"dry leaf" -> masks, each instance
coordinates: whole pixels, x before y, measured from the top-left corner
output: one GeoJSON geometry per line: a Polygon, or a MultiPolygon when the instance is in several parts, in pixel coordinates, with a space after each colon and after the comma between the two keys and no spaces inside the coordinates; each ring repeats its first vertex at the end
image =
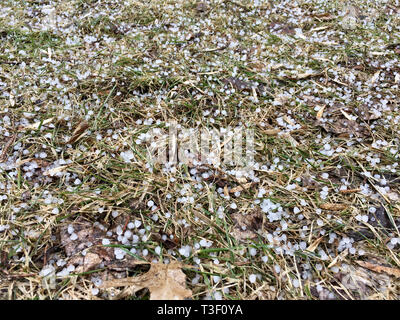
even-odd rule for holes
{"type": "Polygon", "coordinates": [[[71,144],[75,142],[81,138],[85,133],[86,129],[90,126],[89,125],[86,121],[81,121],[83,122],[80,122],[76,129],[73,132],[71,137],[67,142],[67,144],[71,144]]]}
{"type": "Polygon", "coordinates": [[[30,129],[35,130],[39,129],[39,127],[47,124],[53,121],[54,117],[47,119],[42,122],[40,121],[30,125],[27,126],[23,129],[30,129]]]}
{"type": "Polygon", "coordinates": [[[355,111],[356,111],[357,115],[364,120],[367,121],[379,119],[381,117],[381,113],[375,112],[374,114],[373,110],[371,110],[369,106],[365,104],[362,104],[358,106],[355,111]]]}
{"type": "Polygon", "coordinates": [[[9,150],[11,146],[12,146],[16,139],[16,135],[13,135],[4,146],[3,149],[3,150],[0,156],[0,162],[4,161],[6,159],[8,150],[9,150]]]}
{"type": "Polygon", "coordinates": [[[373,85],[377,80],[378,79],[381,72],[380,70],[376,72],[375,73],[369,81],[369,85],[373,85]]]}
{"type": "Polygon", "coordinates": [[[110,247],[106,247],[102,245],[102,240],[106,238],[112,240],[106,233],[106,231],[94,226],[91,222],[79,219],[69,224],[69,225],[73,227],[73,233],[78,237],[74,240],[71,239],[71,235],[68,231],[68,225],[62,226],[60,233],[61,243],[64,248],[67,257],[69,257],[69,264],[78,265],[75,272],[86,272],[97,268],[102,264],[109,269],[113,269],[113,266],[117,264],[119,268],[128,269],[144,263],[136,260],[127,254],[123,260],[117,260],[115,256],[114,248],[110,247]],[[85,257],[80,253],[84,250],[86,250],[85,257]]]}
{"type": "Polygon", "coordinates": [[[182,265],[177,262],[171,262],[170,264],[152,263],[149,271],[143,275],[121,279],[110,280],[103,283],[101,287],[103,288],[122,287],[127,286],[131,287],[133,292],[136,292],[147,287],[150,292],[150,300],[183,300],[192,297],[192,291],[186,288],[186,275],[181,271],[182,265]]]}
{"type": "Polygon", "coordinates": [[[346,118],[347,119],[350,121],[353,121],[352,117],[346,112],[345,111],[341,109],[340,112],[341,110],[341,112],[346,118]]]}
{"type": "Polygon", "coordinates": [[[63,165],[65,166],[61,166],[46,170],[43,174],[46,176],[53,176],[58,173],[66,170],[69,166],[70,165],[63,165]]]}
{"type": "Polygon", "coordinates": [[[234,228],[232,233],[234,237],[238,240],[243,241],[249,239],[253,239],[257,238],[259,228],[262,229],[263,221],[263,216],[259,210],[256,210],[251,213],[246,215],[239,212],[235,213],[231,215],[232,219],[235,223],[234,228]]]}
{"type": "Polygon", "coordinates": [[[230,194],[231,193],[239,192],[245,189],[249,189],[253,184],[253,182],[249,182],[251,183],[246,183],[246,184],[235,187],[230,190],[230,194]]]}
{"type": "Polygon", "coordinates": [[[324,210],[339,211],[346,209],[349,206],[342,204],[328,203],[324,203],[320,205],[320,208],[324,210]]]}
{"type": "Polygon", "coordinates": [[[323,239],[323,237],[321,237],[319,238],[312,243],[306,250],[310,252],[314,252],[315,250],[323,239]]]}
{"type": "Polygon", "coordinates": [[[396,268],[388,267],[371,263],[370,262],[362,261],[358,260],[360,261],[356,261],[360,266],[368,269],[378,273],[385,273],[389,275],[396,276],[394,277],[400,278],[400,269],[396,268]]]}
{"type": "Polygon", "coordinates": [[[276,135],[282,131],[279,129],[266,129],[262,131],[264,132],[264,133],[268,135],[276,135]]]}
{"type": "Polygon", "coordinates": [[[362,190],[359,188],[355,188],[357,189],[350,189],[340,190],[339,192],[343,194],[347,194],[360,192],[362,190]]]}
{"type": "Polygon", "coordinates": [[[316,116],[316,117],[318,120],[321,119],[326,106],[325,105],[321,107],[318,112],[316,116]]]}
{"type": "Polygon", "coordinates": [[[376,299],[377,295],[382,298],[386,296],[387,288],[390,288],[390,284],[391,280],[389,276],[385,274],[378,274],[364,268],[356,266],[348,265],[347,268],[343,268],[339,273],[336,273],[334,277],[338,279],[339,283],[350,292],[354,295],[356,299],[376,299]],[[382,288],[386,288],[383,292],[382,288]]]}
{"type": "Polygon", "coordinates": [[[346,136],[353,135],[357,137],[363,137],[370,136],[369,131],[364,127],[360,125],[357,121],[345,119],[344,117],[341,118],[337,117],[333,117],[333,121],[331,123],[330,121],[324,122],[317,120],[315,122],[316,125],[321,127],[328,132],[333,133],[339,135],[344,135],[346,136]]]}
{"type": "Polygon", "coordinates": [[[315,14],[312,16],[322,21],[327,21],[332,20],[335,18],[329,13],[323,13],[319,14],[315,14]]]}

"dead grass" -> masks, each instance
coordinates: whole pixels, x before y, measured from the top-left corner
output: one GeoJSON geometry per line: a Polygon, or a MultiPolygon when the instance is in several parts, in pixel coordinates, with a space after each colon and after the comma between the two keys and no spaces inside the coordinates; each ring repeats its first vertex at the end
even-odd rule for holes
{"type": "Polygon", "coordinates": [[[148,270],[141,264],[127,263],[133,261],[157,263],[179,261],[194,299],[399,299],[400,238],[399,171],[399,22],[400,7],[397,1],[354,2],[309,0],[287,1],[208,1],[125,1],[55,1],[54,14],[44,1],[22,1],[3,0],[0,9],[0,299],[149,299],[149,291],[128,292],[121,288],[102,289],[102,281],[142,275],[148,270]],[[150,166],[146,157],[148,144],[137,140],[152,128],[167,130],[166,122],[175,121],[185,128],[224,128],[244,125],[254,130],[257,167],[244,179],[231,172],[236,167],[178,166],[172,172],[161,165],[150,166]],[[79,251],[70,253],[61,232],[80,224],[95,226],[74,240],[79,251]],[[263,200],[282,208],[282,218],[272,221],[268,215],[275,209],[262,210],[263,200]],[[102,262],[76,259],[94,249],[102,262]],[[119,229],[133,232],[124,244],[119,229]],[[133,156],[128,164],[120,157],[129,149],[133,156]],[[115,248],[125,251],[124,259],[114,259],[115,248]],[[136,221],[141,226],[127,227],[136,221]],[[111,244],[101,243],[105,236],[111,244]]]}

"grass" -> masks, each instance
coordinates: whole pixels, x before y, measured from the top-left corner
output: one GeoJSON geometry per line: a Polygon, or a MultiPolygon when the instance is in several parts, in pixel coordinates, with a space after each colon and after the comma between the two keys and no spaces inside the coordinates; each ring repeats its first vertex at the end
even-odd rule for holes
{"type": "MultiPolygon", "coordinates": [[[[195,1],[162,0],[121,2],[68,0],[52,2],[57,22],[42,1],[21,1],[3,0],[0,7],[0,299],[111,299],[120,293],[120,289],[93,291],[100,280],[141,274],[143,269],[127,268],[116,271],[100,265],[83,272],[59,273],[69,265],[79,266],[67,252],[61,234],[68,225],[79,225],[83,221],[100,224],[116,239],[118,226],[125,229],[129,222],[139,221],[142,225],[131,230],[139,241],[115,241],[106,248],[120,248],[133,259],[151,262],[181,261],[193,299],[399,299],[399,277],[361,267],[356,261],[365,261],[400,270],[399,144],[399,46],[399,3],[395,1],[353,1],[351,6],[344,1],[301,0],[297,1],[206,1],[204,6],[195,1]],[[245,176],[236,175],[235,166],[181,165],[172,170],[162,164],[150,165],[146,157],[150,144],[140,137],[156,127],[167,132],[169,121],[175,121],[184,128],[232,128],[243,125],[254,130],[257,167],[245,176]],[[269,218],[275,209],[261,210],[266,199],[282,209],[282,216],[276,220],[269,218]],[[71,144],[66,143],[83,120],[89,127],[71,144]],[[51,265],[55,268],[55,282],[51,286],[42,272],[51,265]],[[354,24],[345,20],[355,7],[357,13],[354,24]],[[133,155],[129,163],[123,160],[121,153],[131,150],[133,155]],[[58,175],[49,175],[48,171],[63,165],[58,175]],[[245,189],[235,195],[229,191],[239,187],[245,189]],[[210,247],[200,245],[201,240],[211,241],[210,247]],[[361,128],[363,132],[355,134],[353,128],[361,128]],[[191,253],[183,254],[187,245],[191,253]]],[[[125,299],[149,299],[148,293],[142,291],[125,299]]]]}

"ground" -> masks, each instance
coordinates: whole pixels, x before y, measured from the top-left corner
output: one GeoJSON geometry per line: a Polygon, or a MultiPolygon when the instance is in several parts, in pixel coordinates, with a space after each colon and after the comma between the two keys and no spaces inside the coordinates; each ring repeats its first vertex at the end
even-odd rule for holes
{"type": "MultiPolygon", "coordinates": [[[[155,298],[230,299],[399,299],[400,295],[400,187],[399,157],[400,101],[400,2],[388,0],[354,1],[296,0],[209,1],[1,0],[0,11],[0,299],[150,299],[155,298]],[[151,133],[165,134],[173,124],[186,129],[231,131],[241,127],[253,133],[253,161],[216,163],[210,158],[200,156],[186,162],[152,162],[147,151],[164,145],[162,139],[151,140],[151,133]],[[129,281],[136,285],[125,288],[114,281],[129,281]]],[[[218,141],[212,144],[222,150],[224,142],[218,141]]]]}

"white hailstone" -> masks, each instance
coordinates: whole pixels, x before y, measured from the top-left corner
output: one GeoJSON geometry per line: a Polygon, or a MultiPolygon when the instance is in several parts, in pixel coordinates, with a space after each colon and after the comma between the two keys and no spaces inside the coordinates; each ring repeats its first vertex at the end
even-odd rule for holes
{"type": "Polygon", "coordinates": [[[323,226],[324,224],[322,220],[321,219],[317,219],[317,222],[318,226],[323,226]]]}
{"type": "Polygon", "coordinates": [[[218,259],[214,259],[213,262],[215,265],[219,265],[219,263],[220,263],[218,259]]]}
{"type": "Polygon", "coordinates": [[[264,263],[267,263],[269,259],[269,257],[268,256],[264,256],[261,258],[264,263]]]}
{"type": "Polygon", "coordinates": [[[293,281],[293,285],[296,289],[297,288],[300,286],[300,283],[298,279],[294,279],[293,281]]]}
{"type": "Polygon", "coordinates": [[[331,269],[333,273],[335,273],[339,272],[339,268],[337,266],[333,266],[331,269]]]}
{"type": "Polygon", "coordinates": [[[133,222],[129,222],[127,226],[130,230],[131,229],[135,228],[135,224],[133,222]]]}
{"type": "Polygon", "coordinates": [[[298,207],[294,207],[293,209],[293,213],[296,214],[300,212],[301,211],[298,207]]]}
{"type": "Polygon", "coordinates": [[[119,215],[118,211],[112,211],[112,216],[115,218],[119,215]]]}
{"type": "Polygon", "coordinates": [[[52,211],[53,214],[59,214],[59,209],[58,208],[54,208],[52,211]]]}
{"type": "Polygon", "coordinates": [[[104,208],[103,207],[99,207],[101,208],[98,208],[98,211],[100,214],[104,212],[104,208]]]}
{"type": "Polygon", "coordinates": [[[274,268],[274,269],[276,273],[280,273],[281,269],[279,265],[275,265],[274,268]]]}
{"type": "Polygon", "coordinates": [[[123,229],[119,224],[116,229],[116,234],[118,235],[122,235],[123,233],[123,229]]]}
{"type": "Polygon", "coordinates": [[[328,173],[324,173],[320,176],[324,179],[328,179],[329,178],[329,174],[328,173]]]}
{"type": "Polygon", "coordinates": [[[201,240],[200,240],[199,244],[203,247],[207,247],[207,241],[203,239],[201,240]]]}
{"type": "Polygon", "coordinates": [[[179,254],[180,254],[188,258],[190,256],[191,250],[192,250],[190,246],[186,245],[188,246],[184,246],[182,247],[178,250],[179,254]]]}
{"type": "Polygon", "coordinates": [[[236,209],[237,207],[236,203],[232,203],[230,206],[231,209],[236,209]]]}
{"type": "Polygon", "coordinates": [[[325,251],[321,249],[318,253],[319,253],[321,260],[325,261],[328,260],[329,257],[328,256],[325,252],[325,251]]]}
{"type": "Polygon", "coordinates": [[[77,185],[81,184],[81,180],[77,178],[76,180],[75,178],[74,184],[77,185]]]}
{"type": "Polygon", "coordinates": [[[377,209],[374,207],[370,207],[369,210],[369,212],[373,214],[374,213],[375,213],[377,209]]]}
{"type": "Polygon", "coordinates": [[[108,239],[102,239],[102,245],[109,245],[110,244],[110,240],[108,239]]]}
{"type": "Polygon", "coordinates": [[[132,236],[132,232],[130,230],[126,230],[124,234],[124,237],[128,239],[132,236]]]}
{"type": "Polygon", "coordinates": [[[91,289],[92,295],[96,296],[99,292],[99,289],[97,288],[93,288],[91,289]]]}
{"type": "Polygon", "coordinates": [[[199,282],[200,278],[200,277],[201,276],[197,275],[192,279],[191,283],[194,285],[195,285],[199,282]]]}
{"type": "Polygon", "coordinates": [[[69,265],[68,267],[67,265],[67,270],[68,272],[72,272],[75,271],[75,266],[73,265],[69,265]]]}
{"type": "Polygon", "coordinates": [[[290,185],[286,186],[286,190],[290,191],[296,189],[296,184],[288,184],[290,185]]]}
{"type": "Polygon", "coordinates": [[[364,223],[367,223],[369,219],[368,215],[363,215],[361,218],[364,223]]]}
{"type": "Polygon", "coordinates": [[[221,277],[219,276],[212,276],[214,283],[218,283],[221,279],[221,277]]]}
{"type": "Polygon", "coordinates": [[[117,260],[122,260],[124,257],[126,253],[125,251],[120,248],[114,248],[114,253],[117,260]]]}
{"type": "Polygon", "coordinates": [[[70,235],[71,234],[74,232],[74,227],[70,224],[71,225],[68,225],[67,231],[70,235]]]}
{"type": "Polygon", "coordinates": [[[151,200],[147,202],[147,206],[149,207],[153,207],[154,206],[154,202],[151,200]]]}
{"type": "Polygon", "coordinates": [[[351,254],[355,254],[356,253],[356,249],[353,247],[352,246],[349,250],[350,255],[351,254]]]}
{"type": "Polygon", "coordinates": [[[134,157],[133,151],[129,150],[125,152],[121,152],[120,155],[123,160],[127,163],[131,163],[131,161],[134,157]]]}
{"type": "Polygon", "coordinates": [[[221,292],[217,291],[214,293],[214,299],[217,300],[222,300],[222,296],[221,292]]]}
{"type": "Polygon", "coordinates": [[[148,255],[148,250],[146,249],[145,248],[142,252],[142,254],[144,257],[148,255]]]}
{"type": "Polygon", "coordinates": [[[135,220],[134,223],[136,228],[139,228],[141,225],[142,224],[141,221],[137,220],[135,220]]]}
{"type": "Polygon", "coordinates": [[[55,269],[52,265],[48,265],[46,266],[41,270],[39,274],[41,277],[45,277],[51,274],[55,271],[55,269]]]}
{"type": "Polygon", "coordinates": [[[72,233],[70,236],[70,239],[73,241],[77,239],[78,239],[78,235],[76,233],[72,233]]]}
{"type": "Polygon", "coordinates": [[[152,220],[156,222],[157,222],[159,218],[157,214],[155,214],[152,216],[152,220]]]}
{"type": "Polygon", "coordinates": [[[160,255],[161,251],[161,247],[159,246],[158,245],[155,249],[155,253],[158,255],[160,255]]]}
{"type": "Polygon", "coordinates": [[[395,245],[400,242],[399,241],[400,238],[392,238],[390,241],[392,245],[395,245]]]}
{"type": "Polygon", "coordinates": [[[59,259],[56,263],[57,266],[61,267],[65,265],[66,263],[63,259],[59,259]]]}
{"type": "Polygon", "coordinates": [[[255,248],[251,248],[250,247],[249,252],[251,256],[255,256],[257,254],[257,250],[255,248]]]}
{"type": "Polygon", "coordinates": [[[250,273],[249,278],[250,283],[255,283],[257,279],[257,276],[255,274],[251,274],[250,273]]]}

